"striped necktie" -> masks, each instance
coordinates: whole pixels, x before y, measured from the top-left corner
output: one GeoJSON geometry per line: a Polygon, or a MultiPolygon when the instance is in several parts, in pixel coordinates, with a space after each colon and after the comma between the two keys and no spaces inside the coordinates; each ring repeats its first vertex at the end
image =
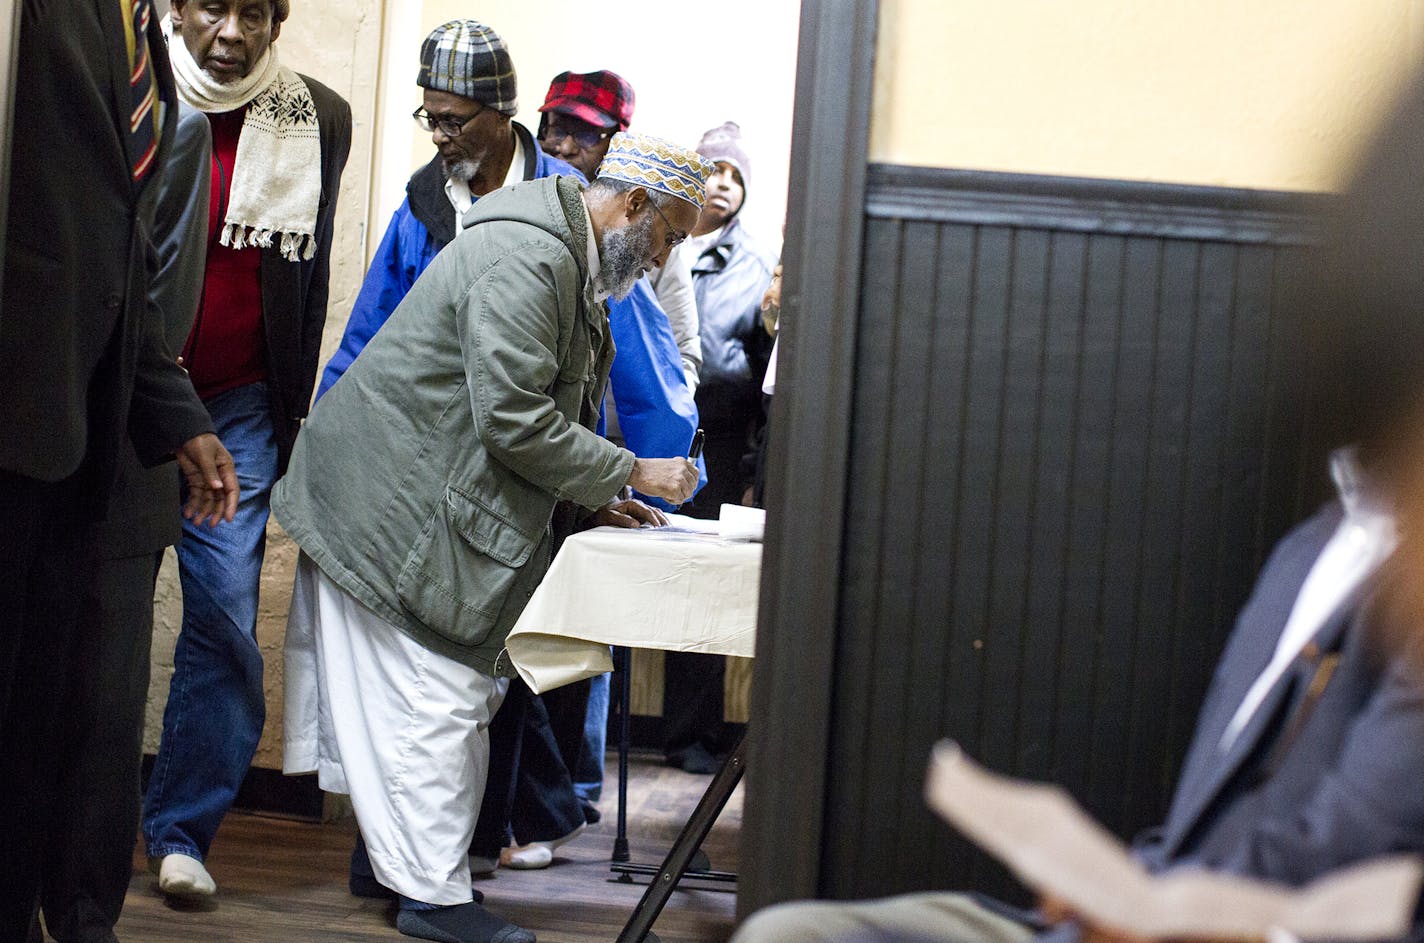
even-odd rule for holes
{"type": "Polygon", "coordinates": [[[153,80],[147,33],[151,12],[151,0],[119,0],[124,16],[125,33],[130,65],[130,97],[132,109],[129,118],[130,152],[133,162],[132,173],[134,181],[142,181],[152,166],[157,151],[159,132],[156,91],[153,80]]]}

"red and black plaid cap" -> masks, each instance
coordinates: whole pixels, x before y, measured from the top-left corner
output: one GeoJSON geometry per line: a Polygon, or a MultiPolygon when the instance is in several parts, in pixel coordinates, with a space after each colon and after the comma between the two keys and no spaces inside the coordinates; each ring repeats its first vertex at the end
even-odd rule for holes
{"type": "Polygon", "coordinates": [[[542,112],[552,111],[573,116],[595,127],[625,130],[629,127],[635,104],[635,94],[630,84],[617,74],[606,70],[587,73],[560,72],[552,81],[544,103],[538,110],[542,112]]]}

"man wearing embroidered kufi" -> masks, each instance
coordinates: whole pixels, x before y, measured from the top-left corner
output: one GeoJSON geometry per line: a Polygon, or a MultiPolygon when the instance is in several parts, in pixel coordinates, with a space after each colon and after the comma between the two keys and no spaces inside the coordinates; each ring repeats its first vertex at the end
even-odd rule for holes
{"type": "Polygon", "coordinates": [[[483,197],[463,218],[464,231],[436,257],[340,381],[322,397],[295,448],[289,472],[273,491],[273,512],[301,549],[286,642],[286,773],[317,771],[323,790],[349,793],[377,880],[401,896],[397,925],[405,935],[464,943],[530,943],[533,935],[487,912],[475,901],[467,855],[488,770],[487,726],[513,674],[503,641],[548,566],[554,505],[568,500],[596,523],[661,523],[663,515],[636,501],[617,501],[624,486],[679,504],[697,484],[697,468],[685,458],[641,458],[596,434],[598,410],[613,354],[604,300],[624,294],[696,225],[711,164],[692,152],[646,136],[618,135],[597,181],[585,190],[570,176],[516,183],[483,197]]]}
{"type": "Polygon", "coordinates": [[[159,750],[145,799],[142,829],[147,852],[165,894],[208,897],[216,887],[202,862],[254,755],[266,713],[261,656],[255,636],[258,593],[271,488],[285,467],[312,392],[326,311],[333,218],[339,184],[350,146],[351,115],[348,104],[329,88],[280,64],[275,43],[290,7],[289,0],[172,0],[170,50],[179,96],[208,116],[212,137],[211,188],[192,197],[210,210],[203,299],[182,355],[192,381],[237,466],[242,495],[234,523],[216,533],[186,523],[178,551],[184,608],[159,750]]]}

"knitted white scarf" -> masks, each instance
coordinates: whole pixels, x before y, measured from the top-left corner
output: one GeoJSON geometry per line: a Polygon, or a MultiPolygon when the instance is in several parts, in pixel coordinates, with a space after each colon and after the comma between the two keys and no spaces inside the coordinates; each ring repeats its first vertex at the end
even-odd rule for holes
{"type": "MultiPolygon", "coordinates": [[[[321,192],[321,162],[319,130],[313,98],[299,75],[278,63],[275,45],[270,45],[245,78],[229,84],[217,82],[199,66],[180,37],[168,45],[178,92],[186,102],[205,113],[227,112],[249,104],[240,134],[232,176],[229,205],[220,240],[225,247],[268,246],[280,235],[280,254],[291,261],[313,258],[316,246],[314,233],[321,192]]],[[[171,34],[171,26],[165,17],[165,32],[171,34]]]]}

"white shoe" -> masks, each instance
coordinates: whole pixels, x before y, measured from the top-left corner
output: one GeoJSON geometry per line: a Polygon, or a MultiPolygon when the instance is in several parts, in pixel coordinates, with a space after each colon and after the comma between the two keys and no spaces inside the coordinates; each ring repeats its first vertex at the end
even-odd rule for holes
{"type": "Polygon", "coordinates": [[[505,849],[501,856],[501,862],[511,868],[521,870],[529,870],[546,868],[552,863],[554,850],[578,837],[586,829],[586,822],[564,836],[547,842],[534,841],[524,845],[505,849]]]}
{"type": "Polygon", "coordinates": [[[192,856],[174,853],[163,857],[157,868],[159,890],[167,895],[183,898],[205,898],[213,896],[216,892],[216,884],[202,862],[192,856]]]}

